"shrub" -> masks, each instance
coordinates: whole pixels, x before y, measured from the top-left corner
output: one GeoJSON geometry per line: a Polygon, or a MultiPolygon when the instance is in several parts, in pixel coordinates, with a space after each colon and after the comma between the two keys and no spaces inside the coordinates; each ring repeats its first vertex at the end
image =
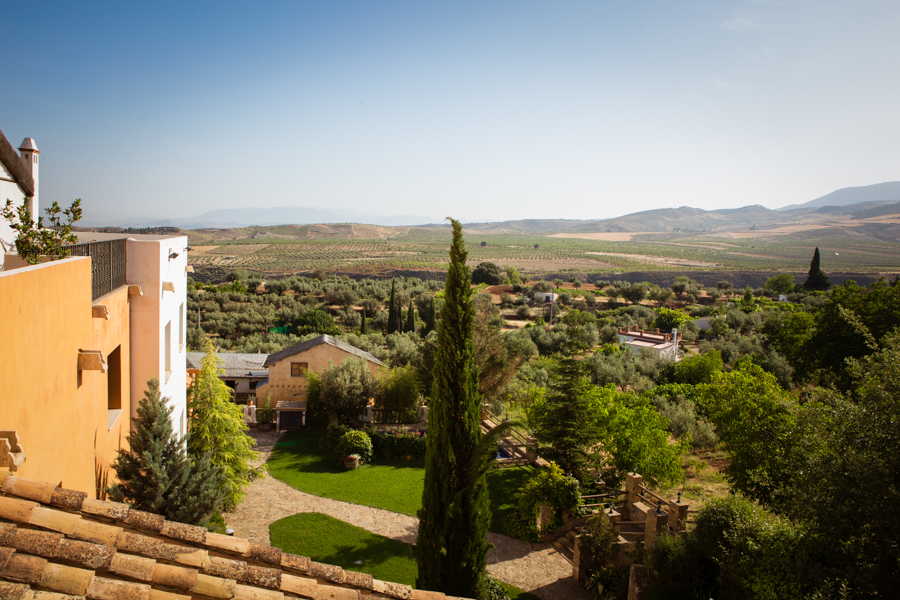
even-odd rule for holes
{"type": "Polygon", "coordinates": [[[376,396],[376,406],[399,413],[400,422],[409,423],[414,422],[419,407],[421,403],[420,383],[418,375],[414,367],[410,366],[392,368],[379,376],[378,389],[376,396]]]}
{"type": "Polygon", "coordinates": [[[256,414],[257,423],[262,424],[269,424],[275,422],[275,412],[270,403],[270,399],[267,397],[263,406],[259,407],[256,414]]]}
{"type": "Polygon", "coordinates": [[[394,432],[369,430],[368,432],[372,441],[374,456],[383,459],[397,459],[408,456],[413,460],[418,462],[424,460],[426,445],[426,436],[406,431],[394,432]]]}
{"type": "Polygon", "coordinates": [[[568,512],[577,513],[581,500],[580,486],[577,479],[564,473],[560,467],[554,463],[550,463],[548,467],[542,469],[527,482],[519,492],[517,513],[507,518],[504,528],[508,535],[531,541],[538,541],[540,534],[555,530],[562,526],[564,513],[568,512]],[[536,520],[541,505],[550,505],[553,509],[553,518],[543,531],[537,531],[536,520]]]}
{"type": "Polygon", "coordinates": [[[350,427],[338,422],[335,422],[328,425],[325,436],[321,438],[320,445],[327,450],[336,450],[343,435],[351,430],[350,427]]]}
{"type": "Polygon", "coordinates": [[[360,463],[371,463],[373,456],[373,447],[372,442],[369,436],[365,431],[355,430],[350,430],[343,434],[338,443],[337,448],[337,455],[342,462],[350,454],[357,454],[360,458],[360,463]]]}

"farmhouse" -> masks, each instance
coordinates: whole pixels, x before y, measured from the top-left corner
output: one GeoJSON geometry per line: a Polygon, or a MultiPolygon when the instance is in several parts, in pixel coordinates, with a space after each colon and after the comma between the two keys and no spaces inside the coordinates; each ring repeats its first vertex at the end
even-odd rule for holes
{"type": "MultiPolygon", "coordinates": [[[[220,360],[223,371],[220,372],[220,377],[234,393],[233,400],[238,404],[252,404],[256,398],[256,390],[259,383],[268,377],[268,372],[263,365],[269,354],[224,352],[215,354],[216,358],[220,360]]],[[[201,352],[187,352],[187,368],[188,376],[191,380],[199,373],[205,353],[201,352]]]]}
{"type": "Polygon", "coordinates": [[[364,359],[374,374],[384,366],[374,355],[327,335],[322,335],[268,356],[262,365],[268,369],[268,377],[257,385],[256,392],[258,405],[268,399],[276,411],[276,421],[278,430],[299,426],[305,420],[307,386],[306,371],[321,372],[333,365],[340,365],[346,358],[357,357],[364,359]]]}
{"type": "Polygon", "coordinates": [[[652,332],[640,330],[635,327],[618,328],[618,338],[620,343],[624,343],[629,348],[638,352],[644,349],[648,349],[654,351],[659,357],[671,360],[677,360],[677,346],[672,333],[661,333],[659,328],[652,332]]]}

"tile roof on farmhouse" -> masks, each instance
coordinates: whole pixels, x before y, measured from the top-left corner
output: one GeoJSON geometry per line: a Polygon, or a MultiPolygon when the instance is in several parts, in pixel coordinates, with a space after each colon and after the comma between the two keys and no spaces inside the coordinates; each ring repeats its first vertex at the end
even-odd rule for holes
{"type": "Polygon", "coordinates": [[[354,355],[365,359],[378,365],[382,365],[382,362],[373,355],[351,345],[336,339],[329,335],[323,335],[275,353],[268,356],[263,365],[265,367],[289,357],[303,352],[321,344],[328,344],[354,355]]]}
{"type": "MultiPolygon", "coordinates": [[[[214,354],[221,362],[225,377],[247,377],[249,373],[255,376],[265,376],[267,372],[263,365],[269,354],[253,353],[239,353],[224,352],[214,354]]],[[[187,369],[192,370],[200,370],[202,358],[207,354],[203,352],[188,352],[186,357],[187,369]]]]}
{"type": "Polygon", "coordinates": [[[403,600],[442,600],[448,597],[441,593],[414,590],[410,586],[373,579],[372,575],[349,571],[244,539],[210,532],[204,528],[165,520],[162,516],[132,509],[125,504],[89,499],[85,493],[66,489],[47,482],[23,479],[0,470],[0,599],[70,600],[88,598],[99,600],[173,600],[217,598],[244,600],[279,600],[290,598],[345,600],[374,600],[382,597],[403,600]]]}

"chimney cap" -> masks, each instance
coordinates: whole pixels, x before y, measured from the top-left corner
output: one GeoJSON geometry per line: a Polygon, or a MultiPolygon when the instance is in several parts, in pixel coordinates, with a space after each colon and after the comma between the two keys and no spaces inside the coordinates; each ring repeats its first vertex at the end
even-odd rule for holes
{"type": "Polygon", "coordinates": [[[25,138],[22,143],[18,149],[21,151],[32,151],[36,153],[40,153],[33,138],[25,138]]]}

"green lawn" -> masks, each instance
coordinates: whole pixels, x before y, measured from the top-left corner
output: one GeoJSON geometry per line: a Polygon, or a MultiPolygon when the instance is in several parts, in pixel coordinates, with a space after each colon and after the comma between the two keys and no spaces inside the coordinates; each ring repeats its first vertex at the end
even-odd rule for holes
{"type": "MultiPolygon", "coordinates": [[[[286,433],[275,448],[267,463],[270,475],[301,491],[314,495],[387,510],[413,516],[420,507],[424,481],[424,469],[422,464],[390,460],[380,460],[355,470],[346,471],[318,446],[318,432],[303,430],[286,433]]],[[[492,469],[488,474],[488,485],[493,515],[490,531],[502,534],[502,520],[513,510],[515,494],[534,470],[530,467],[492,469]]]]}
{"type": "MultiPolygon", "coordinates": [[[[372,574],[375,578],[414,586],[417,573],[417,567],[409,544],[374,534],[324,514],[316,513],[299,513],[271,523],[269,527],[271,544],[287,552],[309,557],[315,561],[339,566],[347,570],[372,574]]],[[[504,584],[512,600],[539,600],[536,596],[504,584]]]]}

